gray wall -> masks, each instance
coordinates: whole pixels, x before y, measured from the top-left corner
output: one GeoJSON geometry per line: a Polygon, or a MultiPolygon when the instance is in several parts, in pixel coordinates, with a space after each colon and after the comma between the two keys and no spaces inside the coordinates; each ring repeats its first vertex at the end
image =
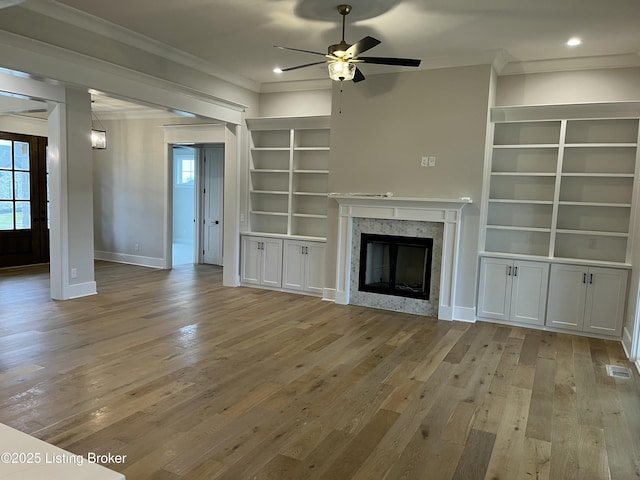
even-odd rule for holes
{"type": "Polygon", "coordinates": [[[498,78],[496,104],[500,106],[515,105],[531,105],[594,102],[640,101],[640,68],[616,68],[610,69],[590,70],[503,76],[498,78]]]}
{"type": "Polygon", "coordinates": [[[280,93],[265,93],[260,95],[260,117],[294,116],[331,115],[331,98],[332,92],[331,87],[323,90],[318,90],[300,91],[280,93]]]}
{"type": "Polygon", "coordinates": [[[174,117],[165,119],[115,120],[101,120],[107,132],[107,150],[94,151],[94,209],[95,251],[157,258],[164,258],[164,192],[166,175],[164,161],[164,133],[161,125],[179,123],[174,117]],[[139,251],[135,251],[135,244],[139,244],[139,251]]]}
{"type": "MultiPolygon", "coordinates": [[[[334,85],[331,131],[331,146],[329,192],[390,192],[399,197],[458,198],[464,196],[471,197],[475,203],[464,208],[461,253],[456,306],[471,308],[475,306],[475,285],[478,245],[480,204],[482,189],[488,107],[490,95],[491,66],[468,67],[368,76],[364,83],[344,83],[342,95],[338,84],[334,85]],[[420,167],[420,159],[427,154],[436,156],[436,167],[420,167]]],[[[327,287],[335,287],[337,203],[329,200],[329,232],[327,248],[327,287]]]]}

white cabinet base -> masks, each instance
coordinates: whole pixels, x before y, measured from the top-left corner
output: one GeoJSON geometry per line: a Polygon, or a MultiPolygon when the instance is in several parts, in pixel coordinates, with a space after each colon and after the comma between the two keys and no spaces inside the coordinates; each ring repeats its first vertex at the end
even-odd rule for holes
{"type": "Polygon", "coordinates": [[[478,310],[478,316],[493,319],[532,325],[544,325],[549,267],[547,263],[485,257],[481,259],[478,310]]]}
{"type": "Polygon", "coordinates": [[[478,296],[477,318],[502,324],[529,326],[541,329],[604,338],[621,338],[629,271],[625,269],[565,263],[529,261],[510,258],[492,257],[481,257],[478,296]]]}
{"type": "Polygon", "coordinates": [[[547,325],[563,329],[616,337],[621,335],[624,316],[628,271],[621,269],[574,265],[562,265],[554,264],[551,269],[549,304],[549,311],[547,321],[547,325]]]}
{"type": "Polygon", "coordinates": [[[322,296],[324,288],[324,258],[325,246],[324,242],[307,241],[275,236],[271,237],[247,235],[242,235],[241,264],[241,284],[284,291],[291,291],[313,295],[322,296]]]}

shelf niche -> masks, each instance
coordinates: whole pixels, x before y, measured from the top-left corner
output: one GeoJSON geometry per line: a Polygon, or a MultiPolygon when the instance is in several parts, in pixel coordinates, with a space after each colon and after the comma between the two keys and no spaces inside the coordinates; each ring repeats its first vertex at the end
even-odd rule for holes
{"type": "Polygon", "coordinates": [[[330,116],[319,117],[263,118],[247,119],[247,126],[250,132],[250,159],[248,181],[250,212],[247,233],[268,234],[323,240],[326,236],[327,197],[330,144],[330,116]]]}
{"type": "MultiPolygon", "coordinates": [[[[486,213],[484,252],[489,253],[588,261],[625,265],[629,263],[629,232],[637,186],[636,182],[639,118],[617,118],[608,110],[602,118],[544,119],[545,112],[557,113],[558,107],[544,107],[526,107],[521,112],[534,114],[531,121],[524,119],[516,109],[498,107],[492,111],[494,134],[486,213]]],[[[567,118],[571,117],[572,106],[567,106],[567,118]]]]}

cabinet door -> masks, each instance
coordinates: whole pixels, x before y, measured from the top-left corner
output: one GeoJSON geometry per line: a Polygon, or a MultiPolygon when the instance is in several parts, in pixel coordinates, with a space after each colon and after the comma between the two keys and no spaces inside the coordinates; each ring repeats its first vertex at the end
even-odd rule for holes
{"type": "Polygon", "coordinates": [[[261,279],[262,263],[261,261],[262,257],[260,247],[261,243],[261,239],[257,237],[243,236],[241,242],[241,282],[249,284],[261,284],[261,279]]]}
{"type": "Polygon", "coordinates": [[[286,240],[284,244],[283,271],[283,288],[295,290],[303,290],[305,278],[305,242],[286,240]]]}
{"type": "Polygon", "coordinates": [[[549,265],[545,263],[521,261],[515,261],[512,273],[512,284],[510,318],[511,321],[538,325],[544,325],[545,320],[546,302],[549,272],[549,265]]]}
{"type": "Polygon", "coordinates": [[[624,270],[596,267],[590,267],[588,273],[584,328],[585,332],[619,336],[622,330],[628,272],[624,270]]]}
{"type": "Polygon", "coordinates": [[[509,320],[509,316],[511,296],[511,290],[512,276],[508,274],[513,268],[513,260],[490,258],[481,258],[479,290],[478,309],[478,316],[502,320],[509,320]]]}
{"type": "Polygon", "coordinates": [[[550,274],[548,308],[546,325],[558,328],[583,331],[584,313],[587,285],[584,281],[588,272],[587,267],[572,265],[552,264],[550,274]]]}
{"type": "Polygon", "coordinates": [[[283,243],[282,239],[270,238],[263,238],[261,239],[263,246],[261,251],[262,253],[262,285],[280,288],[282,285],[282,255],[283,243]]]}
{"type": "Polygon", "coordinates": [[[324,271],[325,265],[324,261],[325,247],[325,243],[313,242],[307,242],[306,258],[305,281],[304,285],[306,291],[318,294],[322,294],[324,289],[324,271]]]}

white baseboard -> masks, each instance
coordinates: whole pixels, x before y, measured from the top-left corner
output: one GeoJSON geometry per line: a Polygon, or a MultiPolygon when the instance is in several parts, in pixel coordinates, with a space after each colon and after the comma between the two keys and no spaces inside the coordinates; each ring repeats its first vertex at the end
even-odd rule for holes
{"type": "Polygon", "coordinates": [[[70,299],[93,295],[97,294],[97,287],[95,281],[78,284],[72,284],[67,286],[66,293],[67,293],[66,297],[70,299]]]}
{"type": "Polygon", "coordinates": [[[346,305],[348,304],[348,293],[343,291],[339,291],[337,289],[334,296],[334,300],[337,304],[346,305]]]}
{"type": "Polygon", "coordinates": [[[476,309],[472,307],[463,307],[455,306],[453,310],[453,320],[472,323],[476,323],[475,312],[476,314],[476,309]]]}
{"type": "Polygon", "coordinates": [[[322,299],[326,301],[331,301],[335,302],[336,298],[336,289],[334,288],[324,288],[323,290],[323,294],[322,299]]]}
{"type": "Polygon", "coordinates": [[[162,269],[167,268],[164,258],[150,257],[118,253],[114,252],[96,251],[94,253],[94,259],[115,262],[162,269]]]}
{"type": "Polygon", "coordinates": [[[631,352],[633,343],[632,340],[631,334],[627,328],[626,325],[623,329],[622,338],[621,342],[626,355],[629,360],[631,357],[631,352]]]}

